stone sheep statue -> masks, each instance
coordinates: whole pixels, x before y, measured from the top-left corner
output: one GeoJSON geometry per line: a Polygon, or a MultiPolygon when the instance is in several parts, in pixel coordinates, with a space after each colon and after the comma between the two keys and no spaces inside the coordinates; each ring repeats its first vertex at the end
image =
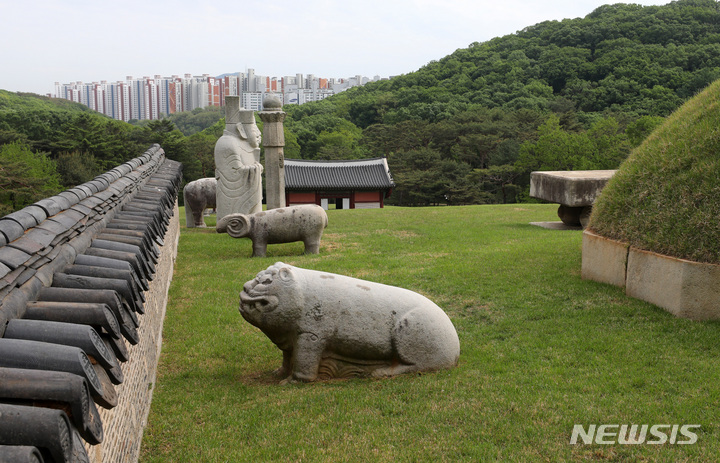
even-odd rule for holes
{"type": "Polygon", "coordinates": [[[207,208],[216,208],[216,186],[217,182],[215,178],[202,178],[185,184],[183,191],[186,219],[186,227],[191,228],[198,227],[202,228],[206,227],[203,216],[203,211],[207,208]]]}
{"type": "Polygon", "coordinates": [[[227,232],[232,238],[250,238],[253,243],[253,257],[266,257],[267,244],[287,243],[299,241],[303,241],[305,245],[305,254],[318,254],[322,235],[328,223],[327,215],[322,207],[315,205],[301,205],[274,209],[247,215],[243,214],[229,214],[218,221],[216,228],[219,233],[227,232]]]}
{"type": "Polygon", "coordinates": [[[460,351],[459,339],[452,323],[444,311],[427,298],[409,290],[335,274],[304,269],[279,262],[259,273],[253,280],[246,282],[240,296],[240,311],[245,320],[261,329],[283,353],[282,367],[276,372],[284,379],[282,383],[342,377],[365,376],[381,377],[416,372],[451,368],[457,365],[460,351]]]}

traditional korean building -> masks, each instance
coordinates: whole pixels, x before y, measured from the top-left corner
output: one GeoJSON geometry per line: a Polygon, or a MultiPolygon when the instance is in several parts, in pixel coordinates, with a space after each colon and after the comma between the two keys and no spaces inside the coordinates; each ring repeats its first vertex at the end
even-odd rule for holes
{"type": "Polygon", "coordinates": [[[336,209],[384,208],[384,199],[389,197],[395,185],[390,174],[386,158],[371,158],[373,159],[329,161],[286,159],[284,164],[285,168],[286,205],[313,204],[321,205],[325,209],[334,204],[336,209]]]}

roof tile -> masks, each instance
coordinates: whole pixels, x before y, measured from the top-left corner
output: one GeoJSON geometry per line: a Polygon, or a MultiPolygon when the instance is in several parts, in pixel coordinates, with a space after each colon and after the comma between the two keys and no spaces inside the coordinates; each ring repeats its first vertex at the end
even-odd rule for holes
{"type": "Polygon", "coordinates": [[[287,190],[311,190],[315,189],[338,190],[389,189],[395,186],[389,171],[385,158],[339,161],[317,161],[285,159],[285,186],[287,190]]]}

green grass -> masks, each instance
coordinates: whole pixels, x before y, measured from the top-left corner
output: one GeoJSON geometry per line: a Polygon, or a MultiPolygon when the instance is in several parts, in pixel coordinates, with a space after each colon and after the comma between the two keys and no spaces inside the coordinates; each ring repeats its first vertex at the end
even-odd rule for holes
{"type": "Polygon", "coordinates": [[[634,150],[605,188],[593,207],[590,228],[603,236],[628,242],[636,247],[672,256],[702,262],[720,264],[720,149],[720,80],[714,83],[675,112],[640,146],[634,150]]]}
{"type": "Polygon", "coordinates": [[[713,461],[720,452],[718,405],[720,398],[720,345],[717,341],[719,323],[681,320],[652,305],[626,297],[622,289],[580,279],[581,232],[552,231],[529,225],[531,221],[556,220],[555,205],[516,205],[331,211],[319,255],[303,256],[301,243],[268,246],[268,258],[251,258],[251,241],[233,239],[209,229],[183,229],[164,329],[163,350],[141,457],[142,462],[194,461],[209,462],[286,462],[667,461],[713,461]],[[323,270],[407,288],[424,294],[446,310],[458,332],[462,348],[459,366],[453,370],[383,379],[358,379],[280,386],[270,372],[280,366],[281,352],[259,331],[237,313],[241,286],[259,271],[280,260],[299,267],[323,270]],[[568,445],[574,424],[702,424],[696,445],[568,445]]]}

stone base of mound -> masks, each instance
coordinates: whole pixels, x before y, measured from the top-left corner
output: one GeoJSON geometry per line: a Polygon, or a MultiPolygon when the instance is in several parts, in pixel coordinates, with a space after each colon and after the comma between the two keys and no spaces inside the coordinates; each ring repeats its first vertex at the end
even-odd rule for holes
{"type": "Polygon", "coordinates": [[[627,266],[629,250],[629,244],[609,239],[585,230],[583,233],[582,248],[582,278],[623,287],[625,286],[627,266]]]}
{"type": "Polygon", "coordinates": [[[627,295],[652,303],[679,317],[695,320],[711,320],[720,319],[720,265],[701,263],[667,256],[639,249],[619,241],[611,240],[586,230],[583,234],[582,255],[582,278],[624,287],[627,295]]]}

